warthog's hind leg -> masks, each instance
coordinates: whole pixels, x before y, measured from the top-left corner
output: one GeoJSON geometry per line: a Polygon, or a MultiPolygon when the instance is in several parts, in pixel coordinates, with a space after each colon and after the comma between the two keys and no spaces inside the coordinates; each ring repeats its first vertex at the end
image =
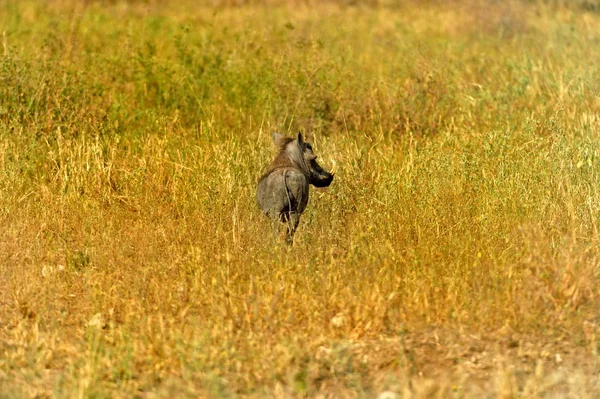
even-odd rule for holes
{"type": "Polygon", "coordinates": [[[290,213],[285,213],[281,215],[281,220],[284,224],[284,228],[286,244],[290,245],[293,244],[293,237],[298,226],[300,218],[300,214],[296,212],[288,212],[290,213]]]}
{"type": "Polygon", "coordinates": [[[272,234],[271,235],[273,240],[277,241],[278,240],[280,235],[281,235],[281,218],[278,212],[268,212],[267,215],[269,219],[271,229],[270,229],[272,234]]]}

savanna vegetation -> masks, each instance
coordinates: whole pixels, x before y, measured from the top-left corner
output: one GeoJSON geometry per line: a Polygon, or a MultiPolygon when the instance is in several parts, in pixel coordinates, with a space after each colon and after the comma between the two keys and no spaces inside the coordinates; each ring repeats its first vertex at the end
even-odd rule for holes
{"type": "Polygon", "coordinates": [[[560,3],[483,1],[372,3],[351,2],[201,3],[193,1],[105,2],[0,0],[0,397],[366,397],[598,397],[600,393],[598,339],[600,328],[600,148],[600,15],[592,2],[560,3]],[[309,137],[324,167],[337,163],[338,172],[330,188],[314,190],[291,249],[283,245],[255,204],[256,182],[273,155],[271,132],[293,134],[300,130],[309,137]]]}

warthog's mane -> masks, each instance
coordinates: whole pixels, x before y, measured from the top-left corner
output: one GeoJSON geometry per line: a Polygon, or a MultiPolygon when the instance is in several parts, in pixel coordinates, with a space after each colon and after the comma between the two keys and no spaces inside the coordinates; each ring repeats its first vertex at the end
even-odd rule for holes
{"type": "Polygon", "coordinates": [[[296,139],[292,138],[286,137],[281,137],[283,138],[278,139],[276,143],[276,146],[279,151],[279,156],[281,156],[286,150],[287,145],[296,139]]]}
{"type": "Polygon", "coordinates": [[[268,167],[266,172],[262,175],[259,181],[263,180],[276,169],[284,167],[294,166],[292,161],[290,157],[286,152],[286,148],[288,144],[296,139],[285,137],[280,139],[275,143],[278,150],[279,150],[278,154],[268,167]]]}

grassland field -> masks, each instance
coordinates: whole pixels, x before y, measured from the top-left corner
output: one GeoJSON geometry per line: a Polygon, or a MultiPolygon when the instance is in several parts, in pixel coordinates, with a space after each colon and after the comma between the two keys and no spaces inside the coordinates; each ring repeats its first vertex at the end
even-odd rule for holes
{"type": "Polygon", "coordinates": [[[591,2],[571,3],[471,1],[437,2],[199,2],[34,0],[0,0],[0,398],[195,398],[199,397],[442,398],[600,398],[600,232],[600,15],[591,2]],[[284,246],[254,201],[257,180],[275,153],[270,139],[273,131],[307,134],[325,168],[337,163],[336,179],[328,189],[313,189],[292,248],[284,246]]]}

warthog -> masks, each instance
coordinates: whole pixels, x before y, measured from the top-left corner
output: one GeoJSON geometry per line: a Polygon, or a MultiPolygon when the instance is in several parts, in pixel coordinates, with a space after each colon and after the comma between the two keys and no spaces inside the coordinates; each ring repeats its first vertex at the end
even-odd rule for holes
{"type": "Polygon", "coordinates": [[[319,187],[329,186],[333,180],[335,166],[330,173],[323,169],[316,161],[317,156],[313,152],[311,144],[304,141],[301,132],[295,139],[286,137],[278,133],[273,133],[273,141],[279,152],[277,156],[260,179],[258,184],[257,195],[258,204],[263,212],[273,220],[283,222],[285,227],[286,243],[291,244],[293,240],[293,236],[299,224],[300,216],[306,208],[309,197],[309,184],[319,187]]]}

